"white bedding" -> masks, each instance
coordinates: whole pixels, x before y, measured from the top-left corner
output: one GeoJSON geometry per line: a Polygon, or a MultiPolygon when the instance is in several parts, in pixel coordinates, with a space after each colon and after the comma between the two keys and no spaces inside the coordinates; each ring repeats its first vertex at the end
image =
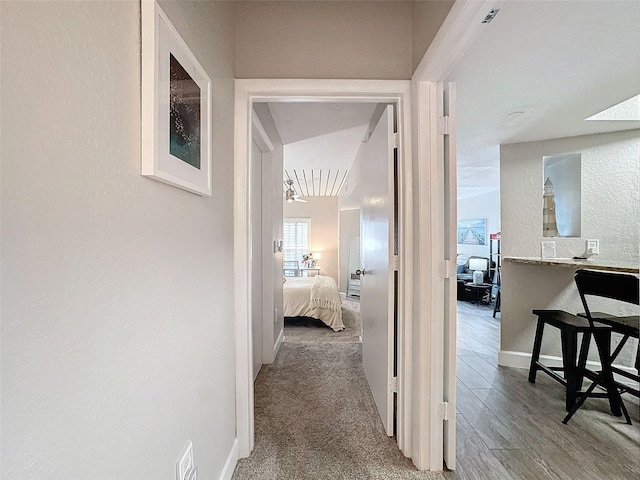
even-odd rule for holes
{"type": "Polygon", "coordinates": [[[335,331],[339,331],[345,328],[342,319],[341,302],[335,281],[330,277],[317,275],[313,277],[287,277],[283,287],[284,293],[284,317],[312,317],[320,320],[335,331]]]}

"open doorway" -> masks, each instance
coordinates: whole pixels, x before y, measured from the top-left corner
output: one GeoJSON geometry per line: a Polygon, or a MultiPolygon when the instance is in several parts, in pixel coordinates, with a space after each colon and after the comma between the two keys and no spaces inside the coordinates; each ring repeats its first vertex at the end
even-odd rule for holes
{"type": "MultiPolygon", "coordinates": [[[[251,354],[247,346],[251,342],[250,317],[245,304],[237,310],[241,318],[236,324],[238,334],[239,372],[238,376],[239,406],[238,412],[239,438],[239,448],[240,456],[246,455],[251,449],[253,421],[253,407],[251,398],[253,369],[251,354]],[[246,436],[245,453],[241,441],[243,432],[246,436]]],[[[323,85],[324,92],[318,92],[316,99],[321,102],[337,103],[347,101],[372,104],[391,103],[397,106],[398,120],[393,120],[393,116],[386,122],[392,129],[397,123],[400,128],[408,123],[407,118],[407,107],[409,86],[409,82],[375,82],[377,94],[372,94],[369,82],[346,89],[347,93],[341,88],[340,96],[326,91],[326,86],[332,82],[316,82],[323,85]]],[[[236,216],[236,233],[241,233],[237,237],[237,244],[245,241],[248,246],[252,237],[249,219],[251,209],[247,200],[250,196],[249,188],[243,191],[241,186],[237,191],[241,195],[240,204],[239,212],[247,212],[236,216]]],[[[283,94],[266,96],[258,95],[250,100],[248,95],[244,97],[247,108],[244,118],[248,118],[254,106],[267,102],[284,102],[310,100],[309,90],[307,85],[305,95],[287,93],[287,88],[282,89],[283,94]]],[[[237,270],[236,285],[239,294],[237,301],[241,302],[243,297],[247,299],[253,298],[251,282],[247,282],[249,275],[249,263],[246,258],[236,257],[237,270]]],[[[396,289],[400,293],[399,310],[404,307],[406,301],[401,297],[411,271],[406,271],[406,278],[401,275],[396,289]]],[[[282,262],[281,242],[283,238],[275,238],[267,242],[273,250],[275,258],[282,262]]],[[[242,165],[236,164],[236,172],[244,179],[249,179],[251,175],[250,165],[244,162],[242,165]]],[[[408,152],[409,139],[407,131],[398,144],[401,152],[398,158],[403,159],[403,154],[408,152]]],[[[239,158],[248,158],[248,146],[243,140],[242,145],[236,144],[243,151],[237,151],[239,158]]],[[[278,182],[280,203],[283,198],[282,170],[278,182]]],[[[407,169],[409,157],[407,155],[407,162],[397,167],[401,174],[407,169]]],[[[398,412],[398,425],[402,427],[402,411],[399,407],[398,412]]],[[[403,215],[410,214],[410,206],[407,201],[407,208],[401,210],[403,215]]],[[[395,138],[384,133],[385,140],[395,143],[395,138]]],[[[278,277],[282,282],[283,272],[282,266],[280,262],[280,272],[278,277]]],[[[402,405],[404,400],[400,391],[398,405],[402,405]]],[[[397,231],[402,233],[402,226],[407,220],[403,220],[397,231]]],[[[399,359],[403,353],[402,346],[398,348],[399,359]]],[[[322,257],[320,266],[325,262],[325,254],[321,252],[322,257]]],[[[401,188],[398,197],[402,202],[403,196],[401,188]]],[[[402,235],[397,243],[402,248],[402,235]]],[[[383,383],[391,385],[390,378],[383,383]]],[[[400,437],[398,443],[402,449],[400,437]]],[[[309,85],[310,82],[300,81],[309,85]]],[[[401,312],[397,317],[402,318],[401,312]]],[[[278,323],[276,318],[273,323],[278,323]]],[[[242,125],[248,125],[242,121],[242,125]]]]}
{"type": "MultiPolygon", "coordinates": [[[[262,209],[262,231],[251,238],[282,238],[282,250],[263,258],[263,283],[273,285],[273,293],[262,289],[263,297],[253,296],[252,301],[271,302],[284,318],[284,328],[278,323],[271,339],[277,343],[282,335],[285,342],[298,337],[304,330],[293,330],[302,321],[318,321],[317,329],[331,329],[336,342],[345,335],[362,341],[362,365],[386,432],[391,437],[394,432],[395,405],[392,378],[397,377],[396,344],[396,305],[397,279],[393,268],[397,245],[395,178],[397,155],[394,135],[397,123],[393,104],[368,102],[300,102],[296,103],[255,103],[254,110],[264,129],[271,132],[278,158],[253,168],[252,185],[256,184],[255,175],[262,175],[262,189],[274,193],[260,196],[266,201],[270,195],[274,201],[271,209],[262,209]],[[368,239],[357,249],[363,253],[352,272],[347,271],[351,246],[356,238],[368,239]],[[354,310],[354,298],[362,298],[363,305],[357,305],[359,325],[345,325],[342,320],[342,309],[347,315],[354,310]],[[350,275],[362,275],[358,297],[353,296],[353,280],[349,300],[346,296],[350,275]],[[277,292],[284,299],[281,305],[266,297],[277,292]],[[274,265],[281,265],[282,271],[273,275],[274,265]],[[340,230],[354,233],[341,238],[340,230]],[[282,207],[282,218],[273,218],[282,207]],[[362,334],[361,323],[365,324],[366,334],[362,334]],[[281,205],[277,205],[279,188],[281,205]]],[[[262,316],[252,315],[253,333],[260,332],[255,323],[264,323],[263,330],[268,332],[273,322],[270,314],[262,316]]],[[[265,345],[264,364],[273,361],[269,351],[277,352],[279,345],[265,345]]],[[[252,217],[261,213],[254,210],[252,217]]]]}

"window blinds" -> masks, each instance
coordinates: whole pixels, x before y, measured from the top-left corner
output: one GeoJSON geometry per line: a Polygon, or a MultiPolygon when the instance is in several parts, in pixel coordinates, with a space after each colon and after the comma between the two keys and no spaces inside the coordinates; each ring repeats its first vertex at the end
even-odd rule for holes
{"type": "Polygon", "coordinates": [[[284,219],[283,248],[283,261],[301,261],[303,255],[309,252],[309,219],[284,219]]]}

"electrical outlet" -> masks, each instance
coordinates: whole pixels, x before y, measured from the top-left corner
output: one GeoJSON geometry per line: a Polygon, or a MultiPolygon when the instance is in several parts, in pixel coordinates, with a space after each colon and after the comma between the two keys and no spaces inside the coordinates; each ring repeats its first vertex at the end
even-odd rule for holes
{"type": "Polygon", "coordinates": [[[586,242],[586,253],[589,255],[598,255],[599,253],[599,240],[595,239],[587,239],[586,242]]]}
{"type": "Polygon", "coordinates": [[[176,480],[192,480],[197,473],[194,461],[192,441],[189,441],[179,460],[177,464],[176,480]]]}

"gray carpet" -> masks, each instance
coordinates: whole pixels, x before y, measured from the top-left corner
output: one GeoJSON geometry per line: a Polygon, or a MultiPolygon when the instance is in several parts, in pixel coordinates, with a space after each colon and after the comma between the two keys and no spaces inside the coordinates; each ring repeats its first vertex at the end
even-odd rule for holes
{"type": "Polygon", "coordinates": [[[274,363],[262,367],[255,384],[255,449],[249,458],[240,460],[233,476],[233,480],[344,479],[437,479],[446,478],[442,474],[417,471],[410,461],[403,456],[392,439],[386,437],[361,366],[361,346],[358,339],[360,329],[359,303],[346,301],[343,306],[343,314],[349,325],[345,331],[337,333],[321,327],[295,325],[285,327],[285,340],[274,363]]]}

